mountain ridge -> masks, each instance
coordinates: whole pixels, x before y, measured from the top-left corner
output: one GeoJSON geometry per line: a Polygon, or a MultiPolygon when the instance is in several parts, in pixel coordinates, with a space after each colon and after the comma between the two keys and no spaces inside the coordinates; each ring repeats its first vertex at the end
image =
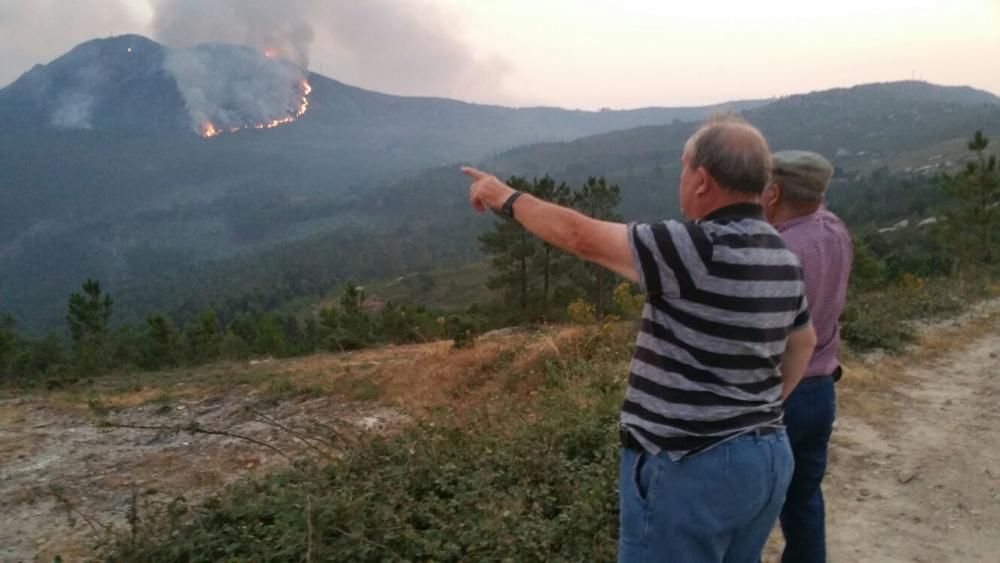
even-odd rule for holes
{"type": "MultiPolygon", "coordinates": [[[[246,130],[205,140],[192,133],[188,114],[177,112],[180,96],[175,87],[160,98],[170,109],[162,115],[163,130],[112,128],[72,129],[36,126],[0,130],[0,253],[0,309],[31,320],[27,326],[55,326],[62,320],[61,302],[86,277],[100,277],[111,290],[130,286],[136,308],[150,301],[150,294],[178,286],[188,271],[230,256],[241,256],[214,284],[238,277],[254,278],[252,257],[286,244],[333,246],[338,239],[364,245],[366,237],[384,244],[406,236],[413,255],[422,240],[445,243],[454,236],[474,233],[486,222],[468,216],[457,163],[478,163],[501,175],[552,176],[575,185],[588,176],[605,176],[622,185],[624,214],[648,219],[676,214],[673,185],[683,141],[714,107],[626,114],[488,106],[437,98],[414,98],[375,93],[312,73],[309,111],[300,119],[272,130],[246,130]],[[614,129],[631,119],[640,121],[638,128],[614,129]],[[171,285],[153,283],[169,274],[171,285]]],[[[904,153],[970,135],[975,130],[1000,131],[1000,106],[993,95],[972,89],[906,82],[871,84],[779,98],[767,104],[742,106],[741,113],[765,132],[773,149],[804,148],[828,154],[841,169],[854,170],[904,153]]],[[[473,239],[444,253],[388,259],[402,269],[426,267],[436,259],[466,259],[476,253],[473,239]]],[[[324,268],[324,277],[373,275],[377,270],[341,253],[344,268],[324,268]]],[[[148,49],[146,65],[158,62],[153,43],[130,37],[118,43],[98,42],[87,48],[148,49]]],[[[4,105],[16,90],[0,89],[0,121],[13,110],[4,105]]],[[[37,66],[21,84],[46,81],[37,66]]],[[[139,69],[156,84],[164,84],[161,73],[139,69]]],[[[112,104],[99,106],[127,124],[112,104]]],[[[138,100],[133,107],[139,111],[150,100],[138,100]]]]}

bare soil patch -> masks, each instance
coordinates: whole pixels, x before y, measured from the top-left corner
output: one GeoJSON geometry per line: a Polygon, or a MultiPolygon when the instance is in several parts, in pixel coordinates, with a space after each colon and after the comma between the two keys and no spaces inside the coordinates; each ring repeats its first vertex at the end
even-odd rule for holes
{"type": "MultiPolygon", "coordinates": [[[[906,356],[856,358],[848,362],[845,378],[838,386],[838,416],[832,440],[831,461],[824,487],[827,510],[827,543],[831,562],[1000,562],[1000,423],[1000,319],[996,300],[962,318],[927,326],[917,344],[906,356]]],[[[764,560],[777,562],[781,544],[780,532],[775,533],[764,560]]]]}

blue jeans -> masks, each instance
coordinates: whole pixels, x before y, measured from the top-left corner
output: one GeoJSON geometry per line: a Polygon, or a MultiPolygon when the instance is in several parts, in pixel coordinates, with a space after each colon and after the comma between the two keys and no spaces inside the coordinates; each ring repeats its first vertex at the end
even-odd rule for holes
{"type": "Polygon", "coordinates": [[[821,563],[826,561],[824,506],[821,484],[827,465],[828,445],[835,416],[835,394],[833,378],[824,376],[804,378],[786,401],[784,417],[795,461],[795,468],[780,519],[786,545],[782,558],[783,563],[821,563]]]}
{"type": "Polygon", "coordinates": [[[619,561],[624,563],[645,562],[714,563],[756,563],[778,516],[793,469],[792,455],[785,430],[781,429],[770,434],[753,433],[738,437],[708,450],[674,462],[663,452],[655,456],[630,448],[622,448],[620,474],[620,524],[619,561]]]}

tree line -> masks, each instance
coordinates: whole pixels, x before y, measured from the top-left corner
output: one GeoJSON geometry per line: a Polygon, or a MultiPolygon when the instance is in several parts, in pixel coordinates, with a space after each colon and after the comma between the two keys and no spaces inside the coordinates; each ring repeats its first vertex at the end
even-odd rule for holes
{"type": "MultiPolygon", "coordinates": [[[[240,360],[255,356],[289,357],[324,351],[348,351],[370,346],[453,339],[456,346],[470,345],[475,334],[492,327],[535,322],[582,321],[634,314],[641,300],[628,283],[620,283],[611,273],[571,256],[534,237],[514,221],[498,217],[490,231],[479,236],[481,251],[489,260],[491,274],[487,284],[495,299],[452,315],[409,304],[384,303],[368,298],[364,289],[351,282],[343,287],[338,304],[306,315],[281,314],[261,307],[206,309],[181,325],[163,313],[150,314],[143,323],[113,325],[115,303],[96,280],[88,280],[68,298],[66,313],[68,341],[54,332],[36,339],[19,333],[13,317],[0,314],[0,380],[6,383],[45,382],[53,386],[116,369],[154,370],[202,364],[223,359],[240,360]]],[[[869,226],[855,233],[855,261],[844,338],[877,343],[887,326],[861,309],[851,312],[851,301],[865,303],[865,297],[887,289],[921,287],[924,280],[980,275],[995,280],[999,258],[996,241],[1000,240],[1000,171],[996,156],[987,154],[989,140],[978,130],[967,146],[972,154],[961,170],[936,178],[934,195],[907,182],[898,183],[899,200],[911,195],[922,213],[936,213],[938,220],[930,229],[883,234],[869,226]]],[[[603,220],[619,221],[620,187],[602,178],[590,177],[577,190],[548,176],[530,180],[514,176],[507,181],[512,187],[603,220]]],[[[879,181],[886,173],[877,171],[866,181],[879,181]]]]}
{"type": "Polygon", "coordinates": [[[348,351],[376,345],[412,343],[452,339],[458,347],[468,345],[481,322],[476,319],[476,310],[460,315],[439,313],[423,307],[370,300],[363,288],[351,283],[344,287],[337,306],[325,307],[303,318],[295,315],[260,311],[246,311],[234,315],[226,323],[216,310],[208,309],[194,320],[178,327],[167,315],[158,313],[148,316],[143,324],[112,325],[115,302],[97,280],[88,279],[68,299],[66,318],[68,342],[52,331],[42,338],[31,338],[17,333],[15,320],[9,315],[0,316],[0,382],[10,385],[29,385],[44,384],[52,388],[115,370],[156,370],[199,365],[221,360],[245,360],[251,357],[287,358],[323,351],[348,351]]]}
{"type": "MultiPolygon", "coordinates": [[[[493,273],[486,285],[499,296],[499,309],[508,322],[524,322],[565,319],[568,305],[575,303],[589,304],[598,318],[622,312],[613,295],[617,278],[602,268],[574,257],[534,237],[515,221],[498,217],[492,230],[480,236],[481,250],[489,259],[493,273]]],[[[605,178],[590,177],[579,189],[573,190],[565,183],[547,176],[530,180],[515,175],[506,182],[513,188],[560,205],[571,207],[591,217],[606,221],[621,221],[617,209],[621,199],[619,186],[608,183],[605,178]]]]}

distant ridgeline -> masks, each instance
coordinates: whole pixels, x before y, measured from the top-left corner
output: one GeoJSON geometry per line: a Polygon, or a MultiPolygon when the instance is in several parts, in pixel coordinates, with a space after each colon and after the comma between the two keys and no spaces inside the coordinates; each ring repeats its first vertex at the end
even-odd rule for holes
{"type": "MultiPolygon", "coordinates": [[[[88,278],[99,279],[115,297],[118,322],[139,322],[158,310],[186,323],[209,306],[222,310],[275,309],[291,299],[324,295],[349,281],[388,278],[480,260],[478,236],[490,228],[490,220],[469,213],[458,163],[478,163],[501,176],[551,177],[576,189],[595,176],[620,187],[619,215],[632,220],[676,216],[680,150],[699,120],[715,110],[740,110],[764,131],[774,149],[799,148],[822,151],[837,164],[839,184],[831,194],[831,204],[852,221],[884,226],[906,216],[930,215],[938,200],[932,182],[947,161],[956,164],[966,158],[963,142],[974,130],[1000,134],[1000,102],[987,92],[912,82],[875,84],[781,98],[693,108],[655,108],[627,111],[585,112],[546,108],[513,109],[440,99],[392,96],[360,89],[308,72],[308,111],[284,126],[202,138],[168,49],[143,37],[125,36],[87,42],[48,64],[36,66],[0,93],[0,210],[0,313],[11,313],[25,332],[37,334],[64,326],[66,296],[88,278]],[[857,202],[861,193],[879,205],[857,202]]],[[[284,64],[237,46],[212,46],[197,53],[253,65],[284,64]]],[[[304,92],[292,83],[290,105],[304,92]]]]}
{"type": "MultiPolygon", "coordinates": [[[[157,369],[254,356],[293,356],[321,351],[341,351],[388,343],[426,342],[448,337],[459,347],[472,345],[476,334],[491,328],[540,321],[606,322],[636,315],[644,297],[603,269],[567,255],[532,236],[516,222],[498,218],[478,238],[482,253],[489,258],[490,275],[485,285],[494,291],[494,301],[484,300],[481,286],[473,288],[471,303],[462,314],[434,312],[423,307],[368,298],[364,289],[349,281],[335,306],[289,309],[299,296],[322,297],[339,270],[348,269],[374,278],[391,269],[430,269],[434,264],[462,261],[467,243],[482,226],[474,223],[424,222],[422,231],[413,224],[392,233],[344,231],[331,238],[311,238],[245,257],[226,260],[147,286],[168,300],[173,315],[149,314],[142,323],[113,324],[114,299],[90,278],[68,298],[66,318],[72,345],[67,349],[56,334],[34,339],[18,332],[16,318],[0,315],[0,384],[62,386],[116,369],[157,369]],[[257,274],[242,279],[247,270],[257,274]]],[[[843,337],[855,349],[877,348],[898,349],[912,336],[912,326],[904,320],[954,312],[997,289],[1000,270],[1000,167],[985,135],[975,132],[960,165],[933,179],[923,176],[894,177],[881,166],[868,175],[840,173],[830,205],[852,223],[856,240],[850,298],[843,319],[843,337]],[[889,216],[909,218],[879,229],[878,222],[889,216]],[[899,238],[911,219],[933,213],[899,238]]],[[[591,177],[577,188],[544,175],[540,178],[510,177],[511,186],[604,220],[618,221],[622,189],[603,178],[591,177]]],[[[436,279],[426,274],[412,288],[411,299],[432,289],[436,279]]],[[[450,295],[463,295],[462,286],[453,286],[450,295]]],[[[444,209],[462,205],[448,198],[444,209]]],[[[476,276],[469,276],[469,284],[483,284],[476,276]]]]}

